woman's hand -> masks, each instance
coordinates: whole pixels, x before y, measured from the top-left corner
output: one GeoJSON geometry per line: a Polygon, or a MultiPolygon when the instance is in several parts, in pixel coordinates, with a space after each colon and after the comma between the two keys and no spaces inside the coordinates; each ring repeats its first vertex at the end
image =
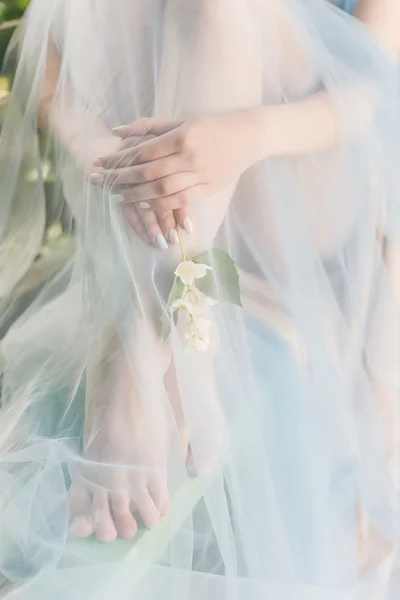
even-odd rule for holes
{"type": "Polygon", "coordinates": [[[176,229],[176,222],[174,214],[171,210],[160,217],[153,210],[140,210],[131,195],[130,190],[121,195],[120,205],[124,216],[126,220],[135,233],[146,243],[159,249],[164,250],[168,249],[168,243],[178,245],[179,241],[178,235],[176,229]]]}
{"type": "MultiPolygon", "coordinates": [[[[179,240],[177,235],[175,219],[172,211],[163,216],[162,224],[158,219],[154,211],[144,211],[139,208],[132,198],[131,190],[125,189],[113,198],[120,206],[127,222],[138,236],[146,243],[160,249],[168,249],[168,241],[173,244],[179,244],[179,240]]],[[[115,136],[109,136],[102,145],[107,149],[102,153],[119,153],[127,143],[119,139],[115,136]]],[[[155,137],[150,135],[145,136],[141,135],[139,136],[131,136],[129,140],[129,147],[132,148],[155,137]]],[[[101,148],[101,144],[96,140],[97,149],[101,148]]],[[[97,178],[92,173],[92,180],[97,178]]]]}
{"type": "Polygon", "coordinates": [[[105,185],[115,194],[124,195],[124,202],[133,203],[143,216],[148,211],[155,213],[164,234],[169,238],[176,224],[187,230],[192,229],[188,216],[188,208],[192,202],[211,195],[227,185],[237,180],[244,171],[262,157],[259,139],[259,118],[257,109],[227,114],[194,118],[181,122],[174,122],[157,119],[142,119],[129,126],[119,128],[114,132],[123,139],[119,152],[97,159],[94,164],[96,171],[92,177],[93,183],[105,185]],[[154,136],[143,143],[137,144],[138,136],[154,136]]]}

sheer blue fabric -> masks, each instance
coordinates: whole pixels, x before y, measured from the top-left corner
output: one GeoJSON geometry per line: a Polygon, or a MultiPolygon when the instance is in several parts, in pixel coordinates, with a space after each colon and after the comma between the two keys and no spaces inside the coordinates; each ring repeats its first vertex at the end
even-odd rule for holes
{"type": "Polygon", "coordinates": [[[339,7],[343,9],[347,13],[351,14],[353,13],[356,6],[358,0],[340,0],[339,7]]]}
{"type": "MultiPolygon", "coordinates": [[[[44,226],[43,154],[52,152],[61,184],[60,200],[74,216],[75,253],[64,270],[51,280],[1,342],[4,371],[0,428],[0,575],[6,584],[0,595],[11,600],[342,600],[398,600],[400,553],[399,283],[400,205],[400,101],[398,68],[362,27],[323,0],[33,0],[17,39],[19,63],[0,141],[0,307],[10,306],[20,280],[34,261],[44,226]],[[292,131],[277,137],[277,142],[322,129],[319,114],[332,136],[324,145],[298,153],[283,150],[284,144],[218,190],[190,203],[193,232],[180,231],[182,247],[171,245],[163,252],[141,240],[132,229],[129,210],[151,175],[142,165],[143,150],[170,139],[179,121],[193,119],[203,133],[207,117],[263,107],[284,116],[295,106],[299,119],[290,120],[292,131]],[[112,129],[146,118],[167,119],[172,131],[120,139],[112,129]],[[209,262],[206,274],[183,287],[173,279],[179,263],[186,257],[209,262]],[[139,168],[130,203],[120,206],[127,189],[115,190],[115,181],[131,166],[139,168]],[[96,158],[113,155],[109,176],[100,187],[91,180],[96,158]],[[208,328],[197,353],[189,346],[200,308],[208,328]],[[172,318],[170,301],[178,291],[186,297],[172,318]],[[40,149],[36,138],[39,117],[48,138],[40,149]],[[305,101],[317,107],[306,122],[301,117],[305,101]]],[[[269,121],[285,130],[287,119],[269,121]]],[[[224,132],[222,156],[230,149],[224,132]]],[[[186,138],[177,145],[194,150],[186,138]]]]}

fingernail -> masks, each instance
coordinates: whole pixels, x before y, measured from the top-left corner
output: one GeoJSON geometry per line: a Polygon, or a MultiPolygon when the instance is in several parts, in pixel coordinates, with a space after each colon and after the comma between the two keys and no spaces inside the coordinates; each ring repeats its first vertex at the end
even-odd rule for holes
{"type": "Polygon", "coordinates": [[[178,244],[179,242],[179,240],[177,232],[175,229],[171,229],[169,232],[168,236],[171,243],[174,244],[178,244]]]}
{"type": "Polygon", "coordinates": [[[119,194],[113,194],[115,195],[111,195],[110,198],[111,202],[117,204],[123,202],[123,196],[119,194]]]}
{"type": "Polygon", "coordinates": [[[139,204],[139,208],[144,209],[146,210],[150,208],[150,204],[147,202],[140,202],[139,204]]]}
{"type": "Polygon", "coordinates": [[[103,165],[102,166],[102,161],[100,159],[96,159],[95,161],[94,159],[93,166],[98,167],[102,167],[103,165]]]}
{"type": "Polygon", "coordinates": [[[104,182],[104,175],[100,173],[93,173],[91,176],[91,182],[94,184],[100,184],[104,182]]]}
{"type": "Polygon", "coordinates": [[[183,227],[186,232],[186,233],[190,234],[193,232],[193,228],[194,229],[192,220],[190,218],[186,217],[183,222],[183,227]]]}
{"type": "Polygon", "coordinates": [[[156,238],[157,245],[158,245],[160,249],[164,250],[168,249],[168,244],[165,238],[162,234],[158,234],[156,238]]]}
{"type": "Polygon", "coordinates": [[[119,126],[112,128],[112,132],[117,134],[119,132],[125,128],[127,126],[125,125],[121,125],[123,126],[119,126]]]}

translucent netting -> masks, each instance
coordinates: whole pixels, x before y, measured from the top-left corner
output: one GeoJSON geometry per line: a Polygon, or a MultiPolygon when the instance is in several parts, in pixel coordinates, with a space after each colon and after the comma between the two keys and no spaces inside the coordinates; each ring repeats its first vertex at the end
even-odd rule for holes
{"type": "Polygon", "coordinates": [[[34,260],[44,228],[44,197],[42,177],[27,183],[22,174],[40,164],[36,133],[39,109],[50,74],[57,85],[51,98],[49,151],[54,152],[65,199],[75,218],[76,251],[72,261],[46,288],[0,344],[5,363],[0,431],[0,573],[9,583],[4,594],[17,599],[132,600],[184,599],[309,600],[395,598],[400,533],[398,483],[399,291],[395,276],[398,247],[400,182],[398,177],[400,126],[396,69],[356,22],[321,0],[33,0],[19,39],[19,65],[0,143],[1,173],[0,297],[7,307],[12,290],[34,260]],[[230,253],[240,272],[242,307],[222,302],[210,309],[211,345],[205,353],[185,353],[175,324],[167,341],[162,338],[161,324],[174,271],[180,260],[179,249],[153,250],[136,236],[110,190],[90,184],[91,164],[96,157],[115,151],[117,141],[110,129],[150,115],[176,119],[194,115],[291,102],[318,92],[325,95],[341,124],[341,141],[335,147],[303,156],[276,156],[259,162],[228,187],[190,207],[195,232],[181,235],[186,251],[192,256],[215,246],[230,253]],[[141,529],[134,541],[118,539],[110,544],[74,536],[94,533],[103,542],[135,524],[141,529]]]}

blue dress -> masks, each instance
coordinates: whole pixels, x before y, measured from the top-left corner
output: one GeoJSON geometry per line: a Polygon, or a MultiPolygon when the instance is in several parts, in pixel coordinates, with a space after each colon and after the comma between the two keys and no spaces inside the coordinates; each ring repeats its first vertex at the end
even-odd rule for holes
{"type": "Polygon", "coordinates": [[[352,14],[354,10],[357,3],[357,0],[340,0],[339,4],[338,4],[340,8],[341,8],[346,12],[350,14],[352,14]]]}
{"type": "MultiPolygon", "coordinates": [[[[190,480],[151,327],[140,327],[150,314],[164,308],[164,263],[149,257],[111,211],[109,193],[89,191],[85,177],[78,178],[73,157],[59,144],[57,168],[65,174],[65,189],[74,208],[82,201],[76,268],[43,292],[40,307],[23,317],[0,347],[8,361],[4,388],[18,407],[0,415],[0,588],[3,577],[20,585],[19,600],[371,600],[371,598],[390,599],[366,589],[360,572],[358,506],[366,506],[384,543],[399,539],[396,491],[383,461],[378,411],[363,364],[368,359],[378,377],[389,363],[392,350],[377,348],[364,314],[392,309],[375,243],[376,193],[369,193],[369,156],[378,156],[378,184],[400,199],[390,132],[400,130],[398,98],[390,98],[391,80],[378,77],[380,54],[350,15],[357,0],[336,0],[336,10],[326,1],[308,7],[302,0],[292,0],[300,60],[293,65],[308,76],[310,69],[302,67],[303,49],[316,65],[315,85],[327,86],[346,125],[355,110],[342,93],[343,85],[359,84],[373,90],[382,81],[382,93],[375,97],[388,99],[387,121],[374,123],[358,140],[345,136],[331,167],[324,152],[309,155],[304,160],[280,157],[259,165],[243,191],[244,201],[252,197],[249,217],[234,200],[221,234],[235,248],[245,281],[247,267],[263,274],[245,299],[254,302],[248,311],[222,304],[215,307],[220,347],[209,375],[200,359],[183,354],[177,341],[172,342],[184,417],[193,456],[210,457],[206,447],[216,437],[217,446],[211,449],[212,471],[216,460],[219,471],[190,480]],[[82,513],[89,532],[126,490],[146,489],[140,482],[145,471],[155,471],[158,463],[130,457],[137,430],[130,429],[127,410],[126,443],[119,456],[107,437],[103,446],[113,454],[87,459],[81,450],[87,400],[100,383],[106,399],[114,382],[114,346],[97,373],[97,358],[104,359],[109,335],[118,352],[120,347],[151,416],[158,407],[167,418],[166,454],[172,505],[171,513],[152,536],[138,538],[138,545],[121,539],[106,548],[90,539],[78,542],[68,524],[82,513]],[[328,223],[327,240],[315,239],[308,198],[308,173],[315,173],[321,223],[328,223]],[[330,203],[337,199],[357,208],[355,225],[330,203]],[[259,238],[271,231],[277,238],[277,254],[259,238]],[[144,334],[143,354],[130,332],[144,334]],[[218,401],[228,426],[219,431],[218,401]],[[219,394],[209,393],[207,376],[219,386],[219,394]],[[274,304],[263,305],[267,281],[274,304]],[[58,304],[58,287],[72,281],[58,304]],[[10,444],[4,433],[17,423],[10,444]],[[373,306],[383,286],[384,303],[373,306]]],[[[176,62],[171,72],[160,70],[159,31],[153,45],[152,20],[140,12],[113,11],[111,35],[106,9],[109,2],[99,0],[95,17],[106,43],[87,72],[93,76],[88,85],[83,57],[78,50],[89,42],[82,9],[61,27],[78,40],[69,53],[64,52],[61,73],[71,73],[78,84],[72,108],[80,115],[82,102],[122,124],[124,112],[145,116],[142,85],[136,82],[150,63],[149,89],[162,75],[172,105],[164,113],[179,116],[182,110],[198,110],[197,94],[203,107],[214,106],[220,89],[222,99],[244,85],[237,59],[253,30],[252,13],[237,33],[229,28],[242,23],[241,3],[232,3],[232,20],[218,11],[215,22],[193,1],[168,3],[173,30],[164,29],[162,50],[176,62]],[[224,61],[231,91],[222,80],[219,88],[219,71],[207,70],[210,56],[224,61]],[[142,66],[142,55],[128,45],[137,29],[139,43],[154,59],[142,66]]],[[[271,67],[280,48],[268,18],[260,27],[266,49],[261,82],[268,90],[281,90],[286,81],[271,67]]],[[[36,111],[17,119],[12,111],[0,147],[36,131],[36,111]]],[[[16,95],[22,105],[38,69],[26,51],[16,95]]],[[[0,192],[8,193],[8,162],[2,169],[0,192]]],[[[45,20],[39,11],[34,18],[42,37],[45,20]]],[[[259,80],[249,76],[259,103],[259,80]]],[[[77,3],[53,0],[62,10],[77,3]]],[[[162,8],[162,2],[136,4],[162,8]]],[[[32,1],[34,11],[45,5],[32,1]]]]}

